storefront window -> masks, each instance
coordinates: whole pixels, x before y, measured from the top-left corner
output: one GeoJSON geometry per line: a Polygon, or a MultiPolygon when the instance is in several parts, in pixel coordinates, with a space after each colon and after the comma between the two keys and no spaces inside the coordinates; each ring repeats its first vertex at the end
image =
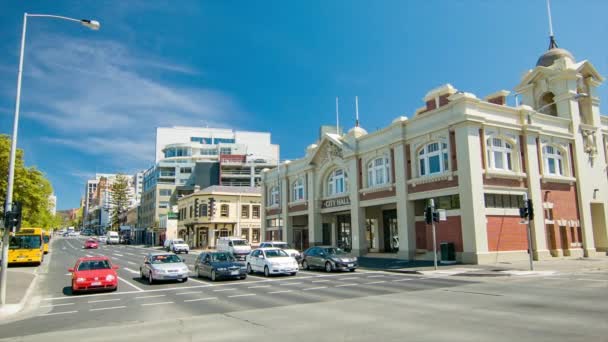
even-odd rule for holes
{"type": "Polygon", "coordinates": [[[241,228],[241,238],[245,239],[251,243],[249,233],[250,232],[249,228],[241,228]]]}
{"type": "Polygon", "coordinates": [[[260,241],[260,229],[258,228],[253,228],[252,231],[252,237],[251,242],[254,243],[259,243],[260,241]]]}
{"type": "Polygon", "coordinates": [[[337,218],[337,246],[349,253],[352,249],[352,238],[351,219],[350,215],[339,215],[335,218],[337,218]]]}
{"type": "MultiPolygon", "coordinates": [[[[451,210],[460,209],[459,195],[456,194],[454,195],[441,196],[433,198],[436,208],[439,209],[451,210]]],[[[425,212],[425,208],[428,206],[429,200],[428,198],[426,199],[417,200],[414,202],[415,216],[424,216],[425,212]]]]}

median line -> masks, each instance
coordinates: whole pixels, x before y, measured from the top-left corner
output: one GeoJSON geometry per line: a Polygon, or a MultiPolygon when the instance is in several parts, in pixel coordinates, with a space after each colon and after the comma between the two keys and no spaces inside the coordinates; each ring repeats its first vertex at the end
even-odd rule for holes
{"type": "Polygon", "coordinates": [[[353,286],[357,286],[360,284],[353,283],[351,284],[344,284],[334,286],[336,287],[344,287],[353,286]]]}
{"type": "Polygon", "coordinates": [[[259,285],[255,286],[249,286],[248,289],[263,288],[270,287],[270,285],[259,285]]]}
{"type": "Polygon", "coordinates": [[[213,290],[214,292],[218,292],[231,291],[238,290],[235,288],[230,288],[226,289],[221,289],[213,290]]]}

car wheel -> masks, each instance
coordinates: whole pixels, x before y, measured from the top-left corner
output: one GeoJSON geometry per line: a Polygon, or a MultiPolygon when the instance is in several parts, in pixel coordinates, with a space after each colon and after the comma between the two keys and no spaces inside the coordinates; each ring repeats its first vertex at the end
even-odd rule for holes
{"type": "Polygon", "coordinates": [[[309,270],[310,269],[308,264],[306,260],[303,260],[302,263],[302,268],[306,270],[309,270]]]}
{"type": "Polygon", "coordinates": [[[247,278],[247,275],[244,275],[239,278],[242,280],[243,280],[247,278]]]}
{"type": "Polygon", "coordinates": [[[270,276],[270,272],[268,266],[265,266],[264,269],[264,275],[265,277],[269,277],[270,276]]]}
{"type": "Polygon", "coordinates": [[[151,286],[154,282],[154,281],[153,277],[152,272],[149,272],[148,278],[148,282],[151,286]]]}
{"type": "Polygon", "coordinates": [[[247,273],[249,274],[253,274],[253,271],[251,266],[248,262],[247,267],[247,273]]]}
{"type": "Polygon", "coordinates": [[[332,267],[330,262],[329,261],[325,263],[325,271],[329,273],[330,272],[332,271],[332,267]]]}
{"type": "Polygon", "coordinates": [[[186,277],[181,280],[183,283],[184,283],[188,281],[188,277],[186,277]]]}
{"type": "Polygon", "coordinates": [[[140,269],[140,278],[143,279],[145,278],[143,274],[141,267],[140,269]]]}
{"type": "Polygon", "coordinates": [[[293,272],[289,274],[292,276],[296,276],[297,272],[293,272]]]}
{"type": "Polygon", "coordinates": [[[354,267],[353,269],[349,269],[350,272],[355,272],[355,271],[354,267]]]}
{"type": "Polygon", "coordinates": [[[216,271],[214,270],[212,270],[210,279],[215,282],[217,280],[216,271]]]}
{"type": "Polygon", "coordinates": [[[184,252],[187,254],[189,254],[189,251],[184,252]]]}

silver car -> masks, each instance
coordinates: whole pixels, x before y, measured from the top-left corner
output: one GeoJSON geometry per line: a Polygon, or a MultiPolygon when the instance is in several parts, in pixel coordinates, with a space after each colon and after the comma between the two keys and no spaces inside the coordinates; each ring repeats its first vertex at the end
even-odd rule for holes
{"type": "Polygon", "coordinates": [[[172,253],[150,253],[144,257],[144,261],[140,268],[140,275],[142,279],[147,279],[149,284],[153,284],[156,280],[176,280],[184,282],[187,281],[189,274],[189,269],[182,259],[178,256],[172,253]]]}

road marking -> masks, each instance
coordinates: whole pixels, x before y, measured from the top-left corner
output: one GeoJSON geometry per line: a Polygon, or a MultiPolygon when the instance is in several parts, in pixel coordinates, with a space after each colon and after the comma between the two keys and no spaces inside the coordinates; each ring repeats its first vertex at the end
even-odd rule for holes
{"type": "Polygon", "coordinates": [[[127,263],[134,265],[137,263],[131,261],[127,261],[127,263]]]}
{"type": "Polygon", "coordinates": [[[135,255],[135,254],[128,252],[124,252],[125,254],[130,255],[135,255]]]}
{"type": "Polygon", "coordinates": [[[229,298],[243,297],[250,296],[255,296],[257,295],[252,293],[250,294],[243,294],[228,296],[226,297],[229,298]]]}
{"type": "Polygon", "coordinates": [[[392,280],[392,282],[396,282],[407,281],[414,280],[416,279],[409,278],[405,278],[403,279],[398,279],[392,280]]]}
{"type": "Polygon", "coordinates": [[[197,282],[203,284],[208,284],[210,286],[214,286],[207,283],[207,282],[196,279],[192,277],[187,278],[192,281],[197,282]]]}
{"type": "Polygon", "coordinates": [[[141,299],[154,298],[163,297],[167,295],[151,295],[149,296],[143,296],[133,298],[135,299],[141,299]]]}
{"type": "Polygon", "coordinates": [[[356,284],[354,283],[352,284],[344,284],[334,286],[336,287],[344,287],[353,286],[357,286],[360,284],[356,284]]]}
{"type": "Polygon", "coordinates": [[[386,281],[373,281],[375,282],[371,282],[363,283],[366,285],[373,284],[386,283],[386,281]]]}
{"type": "Polygon", "coordinates": [[[126,272],[127,271],[133,274],[139,274],[141,275],[139,271],[136,271],[125,267],[123,268],[126,272]]]}
{"type": "Polygon", "coordinates": [[[340,280],[351,280],[360,279],[357,277],[347,277],[343,278],[338,279],[340,280]]]}
{"type": "Polygon", "coordinates": [[[114,301],[118,301],[122,300],[120,298],[116,298],[114,299],[97,300],[93,301],[88,301],[89,304],[94,303],[105,302],[114,301]]]}
{"type": "Polygon", "coordinates": [[[374,278],[381,277],[385,277],[385,275],[373,275],[371,276],[367,276],[367,278],[374,278]]]}
{"type": "Polygon", "coordinates": [[[580,281],[584,281],[601,282],[608,282],[608,279],[598,279],[582,278],[578,278],[574,280],[580,281]]]}
{"type": "Polygon", "coordinates": [[[201,298],[195,299],[184,300],[184,302],[189,302],[200,301],[213,300],[218,298],[216,297],[209,297],[205,298],[201,298]]]}
{"type": "Polygon", "coordinates": [[[270,285],[258,285],[256,286],[250,286],[248,287],[249,289],[260,288],[270,287],[270,285]]]}
{"type": "Polygon", "coordinates": [[[73,274],[71,273],[66,273],[65,276],[70,276],[73,274]]]}
{"type": "Polygon", "coordinates": [[[92,257],[94,256],[90,254],[86,254],[87,257],[92,257]]]}
{"type": "Polygon", "coordinates": [[[213,291],[216,292],[231,291],[236,290],[236,288],[230,288],[226,289],[219,289],[213,291]]]}
{"type": "Polygon", "coordinates": [[[140,292],[144,292],[144,290],[133,284],[120,277],[118,277],[118,279],[124,282],[130,286],[136,289],[140,292]]]}
{"type": "Polygon", "coordinates": [[[170,301],[172,302],[162,302],[154,303],[150,303],[140,304],[143,306],[149,306],[158,305],[173,304],[174,302],[170,301]]]}
{"type": "Polygon", "coordinates": [[[49,316],[54,315],[69,314],[76,313],[79,311],[75,310],[77,311],[58,312],[54,313],[41,314],[37,316],[49,316]]]}
{"type": "Polygon", "coordinates": [[[125,256],[123,254],[115,253],[113,253],[114,255],[122,257],[125,256]]]}
{"type": "Polygon", "coordinates": [[[325,286],[321,286],[323,287],[319,287],[307,288],[303,289],[303,291],[316,290],[320,289],[324,289],[328,287],[325,286]]]}
{"type": "Polygon", "coordinates": [[[195,294],[202,293],[199,291],[192,291],[190,292],[177,293],[174,295],[180,295],[195,294]]]}
{"type": "Polygon", "coordinates": [[[60,304],[48,305],[41,306],[39,307],[44,308],[60,306],[64,306],[73,305],[76,303],[64,303],[60,304]]]}
{"type": "Polygon", "coordinates": [[[292,292],[292,290],[285,290],[281,291],[277,291],[267,292],[268,294],[272,294],[285,293],[292,292]]]}
{"type": "Polygon", "coordinates": [[[327,282],[330,282],[330,280],[314,280],[310,282],[314,283],[327,282]]]}
{"type": "Polygon", "coordinates": [[[114,307],[98,308],[91,309],[88,311],[95,311],[110,310],[117,309],[126,308],[126,306],[116,306],[114,307]]]}
{"type": "Polygon", "coordinates": [[[303,283],[301,282],[298,282],[294,283],[280,283],[279,285],[285,286],[294,285],[299,285],[303,283]]]}

